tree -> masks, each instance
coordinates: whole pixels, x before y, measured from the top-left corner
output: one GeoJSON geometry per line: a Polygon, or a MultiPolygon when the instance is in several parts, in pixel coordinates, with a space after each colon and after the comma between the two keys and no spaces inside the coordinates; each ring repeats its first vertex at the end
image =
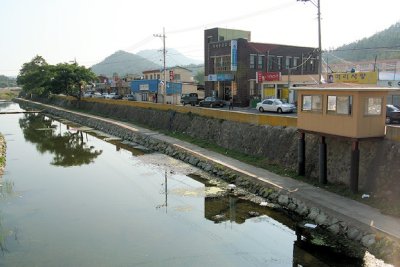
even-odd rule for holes
{"type": "Polygon", "coordinates": [[[17,82],[23,89],[23,91],[29,94],[46,95],[48,94],[48,86],[50,74],[50,70],[49,66],[43,57],[38,55],[33,58],[29,63],[24,63],[17,77],[17,82]]]}
{"type": "Polygon", "coordinates": [[[205,74],[204,69],[197,72],[199,73],[196,74],[194,78],[198,83],[199,84],[205,85],[204,84],[204,76],[205,74]]]}
{"type": "Polygon", "coordinates": [[[71,64],[65,63],[60,63],[52,68],[52,75],[50,84],[51,86],[51,93],[58,94],[62,93],[67,95],[74,96],[80,99],[82,92],[83,87],[88,83],[92,81],[96,80],[96,76],[91,70],[84,67],[85,66],[80,66],[76,63],[71,64]]]}
{"type": "Polygon", "coordinates": [[[51,93],[56,94],[64,94],[74,96],[80,99],[83,87],[89,82],[96,80],[96,75],[91,70],[79,65],[76,63],[71,64],[65,63],[61,63],[54,66],[47,64],[43,57],[38,55],[29,62],[24,64],[17,78],[17,83],[23,87],[24,92],[31,94],[36,94],[40,96],[46,96],[51,93]]]}
{"type": "Polygon", "coordinates": [[[5,75],[0,75],[0,88],[15,87],[16,87],[16,79],[11,77],[3,76],[5,75]]]}

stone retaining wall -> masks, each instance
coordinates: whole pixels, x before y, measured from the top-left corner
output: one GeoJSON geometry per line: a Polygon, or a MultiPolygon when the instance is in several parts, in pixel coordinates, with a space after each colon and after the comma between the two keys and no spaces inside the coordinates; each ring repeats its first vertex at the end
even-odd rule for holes
{"type": "Polygon", "coordinates": [[[3,174],[3,173],[6,161],[6,145],[4,137],[3,137],[0,132],[0,178],[3,174]]]}
{"type": "MultiPolygon", "coordinates": [[[[77,123],[94,128],[109,134],[144,146],[154,151],[160,152],[181,160],[215,175],[228,182],[233,183],[240,187],[244,188],[250,192],[259,195],[263,199],[293,216],[302,218],[304,220],[318,224],[320,228],[333,240],[338,240],[343,243],[358,244],[348,250],[361,246],[360,248],[368,249],[373,254],[390,262],[400,262],[400,245],[398,240],[394,240],[383,234],[374,232],[370,229],[365,229],[351,222],[343,221],[326,211],[320,209],[310,203],[306,204],[302,200],[294,198],[288,192],[279,190],[254,179],[243,174],[227,168],[168,143],[159,140],[151,136],[133,132],[129,130],[106,121],[98,120],[64,111],[49,108],[45,110],[53,115],[65,118],[77,123]]],[[[264,132],[277,138],[281,136],[291,136],[290,139],[294,139],[295,133],[294,129],[274,129],[271,131],[264,132]]],[[[169,124],[164,117],[157,121],[161,124],[169,124]]],[[[279,143],[280,146],[293,146],[297,143],[293,140],[294,144],[279,143]]],[[[220,122],[210,121],[210,123],[219,124],[224,124],[224,122],[220,122]]],[[[291,157],[287,157],[283,159],[291,163],[291,157]]],[[[195,117],[190,120],[201,120],[197,123],[204,119],[195,117]]],[[[127,110],[126,118],[132,112],[127,110]]],[[[155,111],[147,111],[147,113],[158,113],[155,111]]],[[[234,127],[225,123],[225,127],[234,127]]],[[[177,115],[168,114],[170,118],[177,115]]],[[[114,109],[120,115],[120,110],[114,109]]],[[[178,129],[177,125],[171,128],[178,129]]],[[[186,116],[187,121],[190,115],[186,116]]],[[[98,107],[92,109],[97,110],[98,107]]],[[[269,152],[273,157],[273,153],[269,152]]]]}
{"type": "MultiPolygon", "coordinates": [[[[141,108],[122,104],[116,100],[112,103],[69,100],[61,98],[46,99],[48,103],[67,108],[74,108],[101,115],[139,124],[154,129],[181,132],[193,137],[213,143],[225,148],[245,153],[250,155],[264,157],[269,164],[277,164],[285,168],[295,171],[297,170],[297,156],[298,142],[297,129],[292,127],[270,126],[263,126],[201,116],[191,113],[182,113],[171,110],[158,110],[154,108],[141,108]]],[[[392,140],[383,139],[372,141],[360,141],[359,188],[361,192],[373,193],[389,198],[400,195],[400,169],[398,163],[400,156],[400,143],[392,140]]],[[[329,183],[339,183],[349,185],[350,178],[351,142],[345,140],[327,137],[327,177],[329,183]]],[[[306,133],[306,176],[318,179],[319,171],[318,159],[319,151],[318,137],[306,133]]]]}

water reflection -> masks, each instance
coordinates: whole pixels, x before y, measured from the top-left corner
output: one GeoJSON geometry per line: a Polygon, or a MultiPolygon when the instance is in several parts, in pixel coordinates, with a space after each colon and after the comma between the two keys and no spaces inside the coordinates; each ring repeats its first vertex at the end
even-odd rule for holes
{"type": "MultiPolygon", "coordinates": [[[[5,252],[0,257],[0,265],[15,266],[211,266],[363,266],[360,262],[332,252],[329,248],[314,245],[301,238],[296,240],[295,228],[296,223],[280,212],[264,207],[232,194],[226,190],[226,186],[204,178],[207,174],[189,175],[181,169],[192,169],[187,164],[164,155],[144,154],[137,156],[128,149],[135,145],[116,141],[106,143],[97,138],[89,138],[74,126],[70,128],[62,123],[39,115],[18,115],[19,120],[0,120],[0,131],[11,132],[9,125],[13,123],[22,128],[12,138],[18,142],[9,142],[9,150],[12,154],[6,175],[14,181],[20,197],[12,197],[0,202],[0,207],[4,214],[0,219],[0,247],[5,252]],[[53,158],[53,166],[76,166],[69,168],[57,168],[49,166],[47,158],[41,156],[37,153],[50,152],[53,158]],[[86,149],[86,159],[75,160],[82,156],[82,147],[86,149]],[[215,194],[209,194],[217,187],[223,190],[215,194]],[[24,138],[35,146],[23,142],[24,138]],[[89,167],[84,162],[93,162],[89,167]],[[102,148],[97,152],[93,147],[102,148]],[[20,169],[22,162],[27,165],[20,169]],[[35,162],[29,162],[34,156],[35,162]]],[[[10,185],[6,192],[15,191],[10,185]]]]}
{"type": "Polygon", "coordinates": [[[20,108],[20,106],[11,101],[4,100],[0,100],[0,112],[17,112],[22,111],[24,110],[20,108]]]}
{"type": "Polygon", "coordinates": [[[14,103],[9,101],[0,100],[0,110],[5,109],[6,109],[12,105],[14,103]]]}
{"type": "Polygon", "coordinates": [[[35,144],[38,151],[41,153],[49,152],[54,155],[53,160],[50,164],[57,166],[69,167],[70,166],[77,166],[85,164],[89,164],[93,162],[95,158],[99,156],[102,152],[101,150],[95,150],[94,148],[87,145],[84,140],[82,131],[78,131],[74,132],[70,131],[61,132],[61,126],[58,133],[57,130],[57,125],[53,124],[54,121],[50,118],[36,114],[25,114],[23,118],[19,119],[19,123],[24,135],[25,139],[35,144]]]}
{"type": "MultiPolygon", "coordinates": [[[[9,196],[13,196],[14,194],[14,189],[13,191],[14,186],[14,182],[7,180],[3,180],[0,176],[0,200],[4,200],[8,198],[9,196]]],[[[6,242],[8,237],[11,236],[13,232],[17,231],[12,231],[3,226],[3,217],[0,211],[0,249],[2,253],[7,252],[6,242]]]]}

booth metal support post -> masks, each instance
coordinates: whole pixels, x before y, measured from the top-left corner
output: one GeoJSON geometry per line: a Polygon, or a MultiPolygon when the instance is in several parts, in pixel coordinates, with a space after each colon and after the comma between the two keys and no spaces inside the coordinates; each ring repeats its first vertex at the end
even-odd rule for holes
{"type": "Polygon", "coordinates": [[[319,151],[319,183],[322,184],[326,184],[327,182],[327,149],[324,136],[321,136],[320,138],[319,151]]]}
{"type": "Polygon", "coordinates": [[[303,176],[305,175],[305,134],[304,132],[300,132],[299,134],[298,145],[298,175],[303,176]]]}
{"type": "Polygon", "coordinates": [[[359,141],[357,140],[353,140],[352,144],[351,157],[350,180],[350,184],[351,190],[353,193],[357,193],[358,192],[358,188],[359,168],[359,141]]]}

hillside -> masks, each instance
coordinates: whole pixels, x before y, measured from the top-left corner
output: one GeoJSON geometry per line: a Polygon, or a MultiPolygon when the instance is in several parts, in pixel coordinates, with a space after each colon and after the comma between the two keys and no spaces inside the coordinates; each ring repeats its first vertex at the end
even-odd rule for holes
{"type": "Polygon", "coordinates": [[[341,62],[341,59],[352,62],[366,61],[370,61],[375,60],[375,56],[378,60],[391,59],[400,59],[400,21],[387,29],[377,33],[370,37],[362,39],[352,43],[345,45],[341,46],[334,50],[329,52],[325,52],[323,57],[326,59],[328,55],[330,64],[341,62]]]}
{"type": "Polygon", "coordinates": [[[98,75],[104,75],[109,77],[116,73],[120,76],[123,76],[127,74],[132,74],[141,75],[144,70],[155,69],[162,67],[140,56],[120,50],[111,55],[106,58],[101,62],[92,66],[91,70],[98,75]]]}
{"type": "MultiPolygon", "coordinates": [[[[184,66],[193,64],[196,65],[201,64],[204,62],[202,61],[189,58],[181,53],[175,49],[171,48],[167,48],[166,59],[166,66],[168,67],[179,66],[184,66]]],[[[150,49],[152,50],[142,50],[136,54],[151,61],[156,64],[158,64],[162,65],[163,63],[163,56],[162,51],[154,49],[150,49]]]]}

